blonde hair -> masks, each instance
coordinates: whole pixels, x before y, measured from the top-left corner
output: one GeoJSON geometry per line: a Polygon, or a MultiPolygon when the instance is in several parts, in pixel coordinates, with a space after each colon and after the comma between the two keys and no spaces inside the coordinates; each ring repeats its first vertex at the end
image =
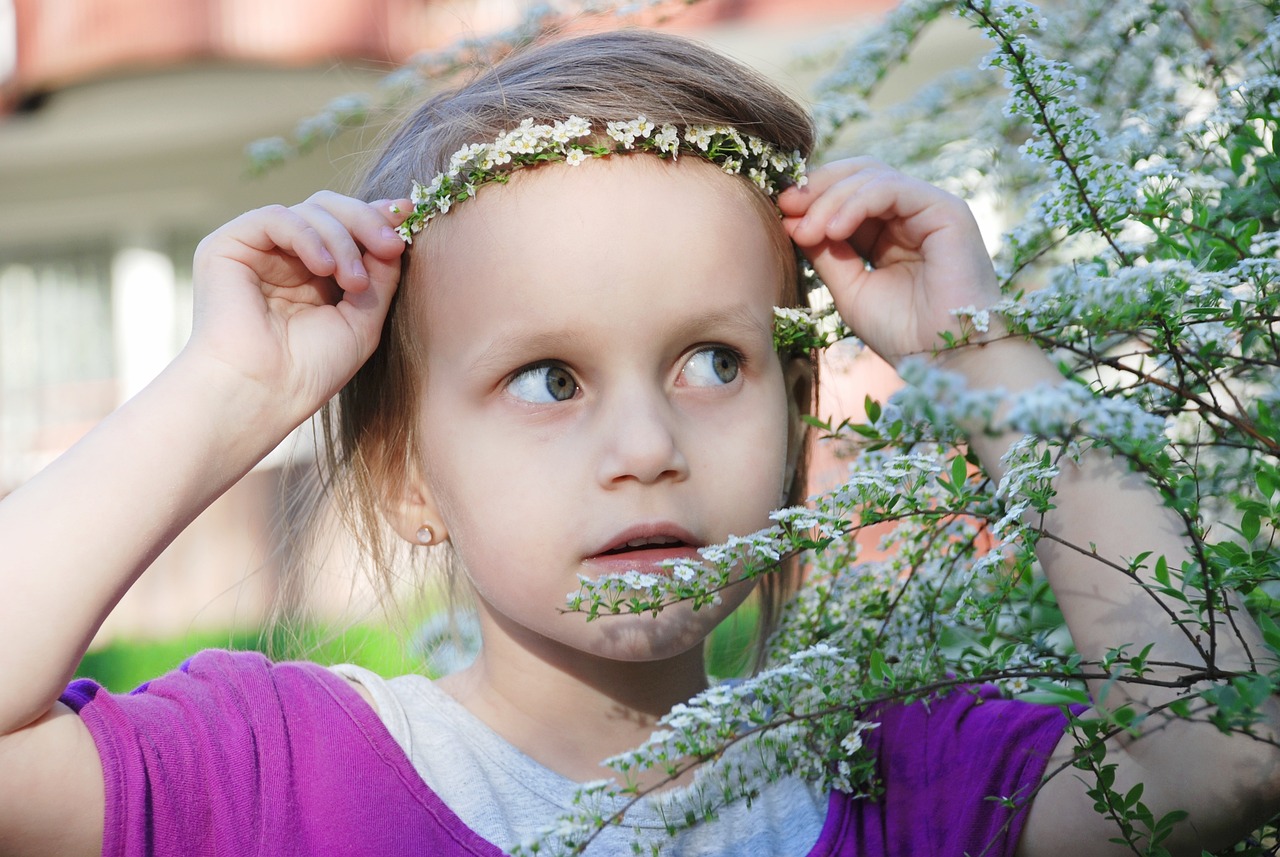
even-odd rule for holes
{"type": "MultiPolygon", "coordinates": [[[[447,168],[450,156],[465,144],[490,140],[527,118],[550,123],[575,114],[597,125],[642,115],[659,125],[730,125],[787,151],[812,152],[814,131],[807,113],[792,99],[759,74],[688,39],[639,30],[588,35],[534,47],[515,54],[456,89],[435,95],[411,111],[383,147],[356,194],[367,201],[405,197],[412,179],[425,180],[447,168]]],[[[323,413],[322,475],[337,509],[387,590],[409,545],[389,531],[382,518],[382,504],[400,488],[416,463],[414,428],[423,371],[406,311],[396,311],[403,301],[403,288],[389,311],[379,348],[323,413]]],[[[795,252],[780,227],[773,203],[744,179],[739,180],[766,219],[784,271],[783,302],[800,303],[795,252]]],[[[796,585],[797,563],[791,561],[784,569],[764,577],[760,589],[760,644],[774,625],[780,606],[796,585]]],[[[791,484],[791,502],[802,502],[805,492],[804,455],[791,484]]],[[[412,253],[407,252],[402,282],[411,282],[412,253]]]]}

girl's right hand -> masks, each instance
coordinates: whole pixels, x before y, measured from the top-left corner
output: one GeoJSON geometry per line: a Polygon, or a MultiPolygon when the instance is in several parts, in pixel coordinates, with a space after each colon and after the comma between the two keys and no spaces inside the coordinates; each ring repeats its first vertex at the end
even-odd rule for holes
{"type": "Polygon", "coordinates": [[[206,375],[205,382],[223,383],[243,403],[246,385],[258,395],[250,399],[291,422],[286,431],[307,418],[344,385],[374,350],[400,274],[400,258],[406,246],[394,229],[412,208],[408,200],[365,202],[323,190],[295,207],[269,206],[243,214],[206,237],[197,248],[194,264],[194,313],[192,335],[179,362],[196,361],[206,375]]]}

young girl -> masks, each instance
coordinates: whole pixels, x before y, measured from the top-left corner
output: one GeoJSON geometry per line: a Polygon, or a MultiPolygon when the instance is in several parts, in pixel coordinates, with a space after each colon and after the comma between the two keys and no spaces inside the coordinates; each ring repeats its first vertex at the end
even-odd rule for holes
{"type": "MultiPolygon", "coordinates": [[[[609,775],[599,760],[642,742],[662,714],[707,686],[700,643],[751,587],[731,586],[717,606],[588,622],[561,609],[579,577],[643,570],[768,524],[768,512],[803,491],[803,420],[813,378],[808,360],[774,351],[774,306],[799,303],[793,243],[811,259],[849,325],[890,363],[936,350],[942,333],[959,331],[953,307],[990,305],[998,297],[992,268],[964,203],[879,164],[857,159],[829,164],[794,184],[812,135],[804,113],[766,82],[691,43],[650,34],[616,32],[534,49],[416,110],[387,145],[357,199],[323,191],[300,205],[251,211],[210,235],[197,251],[195,324],[189,345],[156,381],[0,507],[5,599],[0,611],[0,852],[7,854],[499,854],[548,824],[567,808],[576,783],[609,775]],[[69,679],[96,628],[134,579],[181,529],[293,429],[337,394],[340,400],[331,453],[338,496],[366,513],[365,544],[379,563],[395,550],[382,525],[409,550],[452,550],[476,602],[484,644],[474,665],[438,681],[266,661],[257,655],[207,652],[126,697],[69,679]]],[[[883,711],[872,741],[885,794],[856,802],[788,778],[669,841],[658,809],[641,804],[589,853],[628,853],[634,836],[668,853],[861,855],[1125,853],[1076,776],[1055,776],[1036,792],[1048,764],[1074,748],[1056,709],[963,693],[883,711]]],[[[1195,654],[1148,595],[1070,544],[1092,544],[1101,558],[1180,554],[1179,525],[1125,468],[1096,455],[1062,474],[1042,559],[1082,656],[1095,661],[1120,642],[1154,642],[1150,661],[1189,661],[1195,654]]],[[[1196,723],[1151,719],[1141,740],[1113,739],[1117,789],[1142,781],[1152,811],[1189,810],[1171,843],[1182,854],[1228,844],[1277,809],[1280,773],[1274,746],[1196,723]]],[[[1017,391],[1059,380],[1052,363],[1032,346],[992,330],[986,342],[935,357],[976,387],[1017,391]]],[[[1173,697],[1167,689],[1117,683],[1106,702],[1145,710],[1173,697]]],[[[975,433],[972,444],[995,477],[1011,438],[975,433]]],[[[1221,634],[1217,663],[1228,670],[1248,661],[1234,634],[1221,634]]],[[[1257,735],[1274,740],[1280,713],[1273,703],[1257,735]]]]}

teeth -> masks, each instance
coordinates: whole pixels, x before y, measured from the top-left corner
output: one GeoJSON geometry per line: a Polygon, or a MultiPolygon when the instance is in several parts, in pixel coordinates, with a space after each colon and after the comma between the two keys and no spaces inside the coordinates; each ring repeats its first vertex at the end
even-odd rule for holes
{"type": "Polygon", "coordinates": [[[672,537],[660,536],[656,536],[651,538],[641,538],[629,540],[626,544],[627,547],[635,548],[653,545],[666,545],[680,543],[679,539],[672,537]]]}

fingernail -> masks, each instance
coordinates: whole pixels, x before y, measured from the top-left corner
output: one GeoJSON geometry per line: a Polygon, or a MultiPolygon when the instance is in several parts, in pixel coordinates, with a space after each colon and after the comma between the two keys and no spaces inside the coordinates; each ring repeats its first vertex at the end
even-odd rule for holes
{"type": "Polygon", "coordinates": [[[355,277],[362,279],[368,279],[368,274],[364,266],[360,260],[355,260],[352,265],[352,272],[355,277]]]}
{"type": "Polygon", "coordinates": [[[384,240],[393,241],[400,240],[400,236],[395,230],[388,226],[383,226],[380,231],[380,235],[384,240]]]}

